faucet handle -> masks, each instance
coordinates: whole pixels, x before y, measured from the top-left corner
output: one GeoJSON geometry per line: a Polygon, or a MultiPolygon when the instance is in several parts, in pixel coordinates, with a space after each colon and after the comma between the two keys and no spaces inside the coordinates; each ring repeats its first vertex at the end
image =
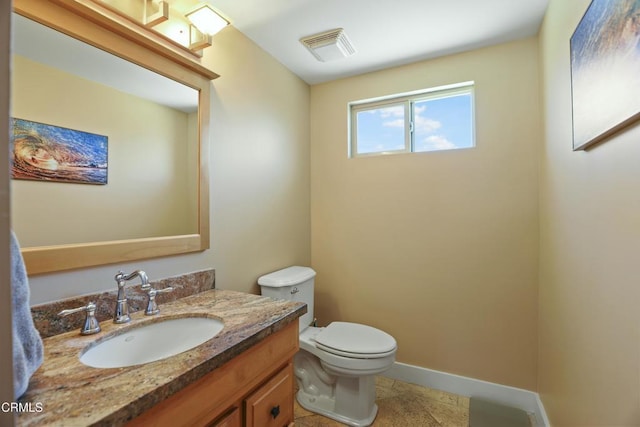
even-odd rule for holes
{"type": "Polygon", "coordinates": [[[145,315],[149,316],[151,315],[155,315],[159,313],[159,309],[155,299],[157,294],[162,293],[167,293],[172,291],[175,289],[172,287],[168,287],[161,289],[156,289],[150,286],[146,291],[148,295],[148,301],[147,306],[145,311],[145,315]]]}
{"type": "Polygon", "coordinates": [[[81,329],[81,335],[88,335],[95,334],[101,331],[98,320],[96,319],[95,314],[96,306],[93,302],[89,302],[86,306],[84,306],[72,309],[66,309],[61,311],[58,315],[64,317],[71,314],[83,311],[85,311],[86,315],[84,323],[81,329]]]}

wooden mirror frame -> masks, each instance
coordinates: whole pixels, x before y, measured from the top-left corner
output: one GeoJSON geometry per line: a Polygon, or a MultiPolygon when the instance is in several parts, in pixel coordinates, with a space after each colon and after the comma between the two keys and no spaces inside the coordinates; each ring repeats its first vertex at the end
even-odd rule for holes
{"type": "Polygon", "coordinates": [[[165,40],[157,34],[98,5],[89,0],[14,0],[14,12],[136,64],[193,88],[199,91],[198,125],[199,133],[199,144],[198,233],[194,234],[159,237],[23,248],[22,253],[29,275],[46,273],[202,251],[209,248],[209,151],[210,81],[219,76],[202,65],[186,51],[165,40]]]}

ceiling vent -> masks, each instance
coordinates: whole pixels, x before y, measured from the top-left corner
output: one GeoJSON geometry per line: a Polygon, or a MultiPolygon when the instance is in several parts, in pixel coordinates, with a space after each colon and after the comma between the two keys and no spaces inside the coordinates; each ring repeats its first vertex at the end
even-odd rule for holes
{"type": "Polygon", "coordinates": [[[340,28],[306,37],[299,40],[319,61],[325,62],[348,57],[352,55],[356,52],[350,41],[345,34],[343,29],[340,28]]]}

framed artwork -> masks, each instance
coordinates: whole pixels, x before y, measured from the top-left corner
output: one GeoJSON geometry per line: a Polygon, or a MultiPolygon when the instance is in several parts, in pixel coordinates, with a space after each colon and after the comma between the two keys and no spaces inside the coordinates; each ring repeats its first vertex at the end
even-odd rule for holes
{"type": "Polygon", "coordinates": [[[12,178],[17,179],[89,184],[107,184],[108,158],[108,140],[106,136],[21,119],[11,118],[11,138],[12,150],[11,154],[12,164],[11,170],[12,178]]]}
{"type": "Polygon", "coordinates": [[[640,0],[592,0],[570,40],[572,104],[573,116],[573,150],[582,150],[606,138],[640,118],[640,0]]]}

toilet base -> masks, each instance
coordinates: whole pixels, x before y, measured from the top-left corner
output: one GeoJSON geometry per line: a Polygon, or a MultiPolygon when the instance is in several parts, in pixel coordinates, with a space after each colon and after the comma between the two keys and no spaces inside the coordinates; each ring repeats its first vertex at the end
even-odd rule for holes
{"type": "Polygon", "coordinates": [[[348,425],[356,427],[363,427],[370,426],[376,418],[378,408],[377,404],[374,403],[370,413],[366,418],[357,419],[351,418],[345,415],[335,412],[335,399],[324,395],[320,396],[309,395],[300,389],[296,395],[298,403],[305,409],[309,411],[314,412],[342,423],[348,425]]]}
{"type": "Polygon", "coordinates": [[[294,370],[299,390],[296,395],[298,403],[306,409],[351,426],[358,427],[371,426],[377,414],[378,408],[375,402],[375,375],[353,376],[347,376],[337,375],[324,369],[320,360],[315,356],[301,349],[294,357],[294,370]]]}
{"type": "Polygon", "coordinates": [[[395,351],[382,357],[367,359],[353,358],[328,352],[316,347],[315,338],[322,328],[309,327],[300,333],[300,349],[294,357],[294,372],[299,389],[296,395],[297,400],[302,407],[310,411],[354,427],[363,427],[370,426],[374,421],[377,414],[375,377],[390,368],[395,359],[395,351]]]}

